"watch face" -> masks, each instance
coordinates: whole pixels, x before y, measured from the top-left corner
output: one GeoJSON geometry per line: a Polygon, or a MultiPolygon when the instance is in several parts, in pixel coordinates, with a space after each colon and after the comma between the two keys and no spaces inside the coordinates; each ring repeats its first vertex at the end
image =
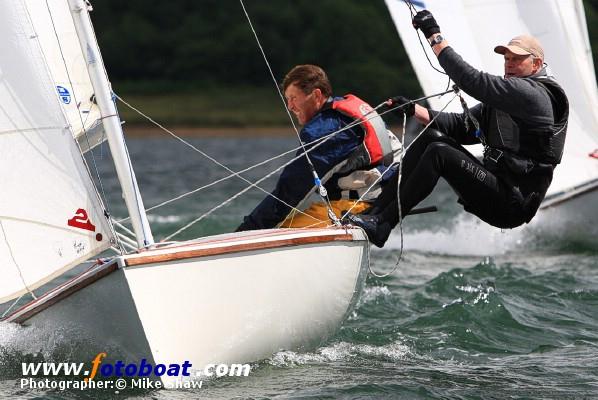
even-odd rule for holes
{"type": "Polygon", "coordinates": [[[430,44],[433,46],[442,42],[444,39],[441,35],[437,35],[437,36],[433,38],[430,44]]]}

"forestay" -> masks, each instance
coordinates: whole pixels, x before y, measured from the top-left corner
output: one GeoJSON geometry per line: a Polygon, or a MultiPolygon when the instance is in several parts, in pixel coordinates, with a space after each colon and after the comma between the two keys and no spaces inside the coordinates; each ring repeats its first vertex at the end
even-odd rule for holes
{"type": "MultiPolygon", "coordinates": [[[[561,165],[556,169],[554,179],[548,194],[569,190],[574,187],[598,178],[598,160],[588,155],[598,147],[598,94],[582,0],[419,0],[412,2],[418,10],[425,8],[431,11],[439,23],[443,34],[450,44],[469,63],[479,69],[495,75],[503,75],[503,58],[492,51],[497,44],[505,44],[514,36],[525,33],[536,36],[543,45],[550,74],[555,76],[568,95],[570,103],[570,115],[568,132],[564,155],[561,165]]],[[[411,15],[404,0],[385,0],[425,94],[432,94],[446,87],[447,77],[433,70],[426,58],[411,23],[411,15]]],[[[424,45],[431,61],[438,66],[436,58],[424,40],[424,45]]],[[[433,108],[438,109],[444,102],[441,98],[430,101],[433,108]]],[[[449,111],[460,112],[460,107],[456,102],[449,111]]],[[[470,107],[478,102],[468,97],[467,102],[470,107]]]]}
{"type": "Polygon", "coordinates": [[[3,184],[0,199],[0,300],[4,302],[43,284],[59,274],[108,248],[113,238],[109,224],[103,214],[103,207],[91,180],[69,125],[64,115],[40,45],[41,32],[35,33],[30,21],[25,3],[16,0],[0,2],[0,34],[3,39],[0,43],[0,146],[2,153],[0,160],[0,180],[3,184]]]}
{"type": "Polygon", "coordinates": [[[75,136],[79,141],[83,151],[98,144],[105,139],[101,122],[99,109],[93,98],[94,93],[89,76],[86,65],[66,0],[24,0],[33,25],[56,87],[62,107],[73,130],[75,136]]]}

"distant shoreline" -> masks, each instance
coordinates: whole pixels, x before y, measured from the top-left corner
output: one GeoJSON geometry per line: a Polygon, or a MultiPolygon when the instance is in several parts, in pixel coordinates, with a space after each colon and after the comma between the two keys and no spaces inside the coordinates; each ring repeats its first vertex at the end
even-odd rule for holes
{"type": "MultiPolygon", "coordinates": [[[[166,127],[177,136],[190,137],[222,137],[226,138],[247,137],[295,137],[295,133],[291,126],[266,126],[244,127],[203,127],[181,126],[166,127]]],[[[169,134],[156,126],[150,126],[133,124],[129,125],[125,124],[123,128],[126,136],[135,137],[135,138],[169,136],[169,134]]],[[[390,129],[396,134],[400,133],[401,128],[397,126],[391,126],[390,129]]]]}
{"type": "MultiPolygon", "coordinates": [[[[201,127],[175,126],[166,128],[178,136],[191,137],[284,137],[290,137],[295,136],[292,127],[286,126],[277,126],[235,127],[201,127]]],[[[123,128],[126,135],[138,138],[143,137],[150,137],[169,136],[169,134],[156,126],[132,125],[127,126],[126,123],[123,128]]]]}

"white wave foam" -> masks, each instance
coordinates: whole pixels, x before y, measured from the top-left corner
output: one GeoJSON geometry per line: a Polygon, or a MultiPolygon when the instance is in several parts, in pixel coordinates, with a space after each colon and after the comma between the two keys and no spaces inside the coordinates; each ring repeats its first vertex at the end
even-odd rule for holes
{"type": "Polygon", "coordinates": [[[8,348],[16,339],[18,339],[24,329],[24,328],[16,324],[4,322],[0,322],[0,347],[8,348]]]}
{"type": "Polygon", "coordinates": [[[59,330],[48,330],[35,327],[29,327],[7,322],[0,322],[0,348],[6,351],[10,354],[31,354],[36,355],[40,354],[46,359],[50,359],[57,348],[61,346],[65,348],[65,343],[69,343],[64,340],[65,334],[59,330]]]}
{"type": "MultiPolygon", "coordinates": [[[[490,226],[470,214],[461,213],[453,220],[449,221],[449,225],[432,230],[406,231],[404,235],[404,249],[454,255],[472,255],[477,256],[503,254],[519,247],[525,243],[525,236],[521,228],[509,230],[504,230],[490,226]]],[[[385,247],[392,250],[400,248],[400,235],[398,229],[394,230],[385,247]]]]}
{"type": "Polygon", "coordinates": [[[491,302],[487,299],[491,295],[489,294],[494,292],[494,286],[485,286],[480,284],[475,287],[470,285],[462,286],[455,286],[456,289],[466,293],[475,293],[476,295],[475,299],[470,303],[466,302],[466,304],[471,304],[475,305],[481,302],[488,304],[491,302]]]}
{"type": "Polygon", "coordinates": [[[495,291],[494,286],[487,286],[480,284],[476,286],[467,285],[461,286],[455,286],[456,289],[465,293],[470,294],[476,294],[475,298],[472,300],[465,300],[461,297],[443,305],[442,307],[446,308],[456,304],[462,304],[475,305],[481,302],[489,305],[489,295],[495,291]]]}
{"type": "Polygon", "coordinates": [[[5,322],[0,322],[0,347],[10,353],[37,354],[40,350],[40,343],[45,343],[47,339],[46,335],[40,332],[36,332],[34,328],[23,327],[23,326],[17,324],[5,322]]]}
{"type": "Polygon", "coordinates": [[[357,308],[364,304],[374,301],[381,297],[386,297],[392,295],[391,291],[385,286],[374,286],[370,287],[365,287],[361,295],[357,304],[357,308]]]}
{"type": "Polygon", "coordinates": [[[364,344],[353,344],[345,342],[336,343],[330,346],[323,347],[312,353],[299,353],[291,351],[282,351],[275,354],[268,362],[272,365],[282,367],[311,364],[351,360],[355,358],[366,358],[362,356],[381,358],[388,361],[399,361],[413,354],[408,346],[398,341],[395,342],[381,346],[376,346],[364,344]]]}

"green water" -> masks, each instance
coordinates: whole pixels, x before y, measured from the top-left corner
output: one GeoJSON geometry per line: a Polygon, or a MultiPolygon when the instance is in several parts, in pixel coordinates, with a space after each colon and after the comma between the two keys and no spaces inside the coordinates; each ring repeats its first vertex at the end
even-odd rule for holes
{"type": "MultiPolygon", "coordinates": [[[[442,183],[428,202],[440,206],[440,212],[405,220],[403,257],[395,273],[386,278],[369,277],[357,307],[336,335],[311,352],[281,352],[253,365],[249,377],[207,380],[201,389],[165,391],[139,390],[116,393],[109,391],[29,391],[19,389],[20,362],[36,360],[88,361],[92,355],[57,340],[43,340],[44,334],[8,324],[0,324],[0,398],[90,398],[223,399],[230,398],[385,399],[587,399],[598,398],[598,240],[593,232],[580,232],[574,237],[559,237],[558,232],[504,231],[487,227],[461,212],[450,189],[442,183]]],[[[147,207],[226,175],[192,151],[168,140],[130,140],[130,149],[147,207]]],[[[191,196],[149,215],[157,237],[167,235],[246,186],[240,180],[229,180],[204,194],[191,196]]],[[[295,146],[291,139],[262,138],[258,139],[194,139],[193,143],[236,170],[295,146]]],[[[263,196],[259,191],[250,191],[247,196],[219,210],[178,239],[232,230],[263,196]]],[[[385,250],[372,250],[372,268],[380,272],[393,268],[401,241],[396,231],[385,250]]],[[[106,163],[106,154],[96,153],[112,214],[124,215],[106,163]]],[[[247,176],[254,179],[265,174],[263,169],[247,176]]],[[[273,181],[263,185],[271,189],[273,181]]]]}

